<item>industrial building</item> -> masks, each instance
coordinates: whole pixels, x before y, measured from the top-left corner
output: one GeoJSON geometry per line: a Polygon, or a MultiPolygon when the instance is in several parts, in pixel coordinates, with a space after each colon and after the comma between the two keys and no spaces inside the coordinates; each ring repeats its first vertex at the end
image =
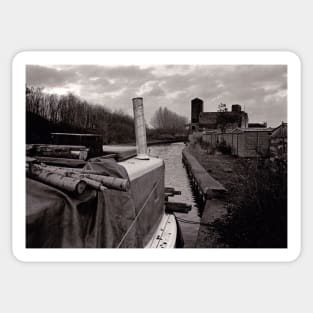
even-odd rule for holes
{"type": "Polygon", "coordinates": [[[203,100],[196,98],[191,101],[191,131],[212,130],[217,129],[221,129],[226,130],[238,128],[248,128],[248,114],[242,110],[241,105],[237,104],[233,104],[231,111],[219,112],[203,112],[203,100]]]}
{"type": "Polygon", "coordinates": [[[202,139],[202,142],[209,145],[214,149],[223,144],[230,148],[231,154],[241,157],[269,156],[270,153],[280,157],[285,157],[287,149],[286,147],[287,143],[287,127],[285,123],[276,129],[268,127],[266,122],[260,123],[249,123],[248,115],[239,104],[232,104],[231,111],[213,112],[203,112],[203,100],[196,98],[191,101],[191,132],[197,132],[202,139]]]}
{"type": "Polygon", "coordinates": [[[196,98],[192,100],[191,101],[191,130],[194,131],[198,131],[199,129],[199,117],[200,115],[203,111],[203,100],[199,99],[200,98],[196,98]]]}

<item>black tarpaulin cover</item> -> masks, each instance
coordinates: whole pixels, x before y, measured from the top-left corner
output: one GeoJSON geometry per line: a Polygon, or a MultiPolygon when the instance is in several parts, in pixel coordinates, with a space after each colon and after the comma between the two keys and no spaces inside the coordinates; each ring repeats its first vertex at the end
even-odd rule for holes
{"type": "MultiPolygon", "coordinates": [[[[26,226],[26,248],[89,248],[142,247],[146,244],[148,237],[154,230],[163,213],[163,204],[156,205],[155,195],[149,191],[152,187],[156,191],[163,189],[163,175],[155,171],[133,182],[130,192],[124,192],[108,189],[104,191],[89,189],[79,196],[64,192],[49,185],[27,178],[26,226]],[[141,190],[140,195],[134,194],[134,190],[141,190]],[[143,201],[143,199],[151,197],[150,201],[143,201]],[[145,208],[141,210],[143,203],[145,208]]],[[[126,170],[113,160],[106,160],[96,159],[85,164],[85,168],[97,171],[101,174],[122,178],[128,178],[126,170]]]]}

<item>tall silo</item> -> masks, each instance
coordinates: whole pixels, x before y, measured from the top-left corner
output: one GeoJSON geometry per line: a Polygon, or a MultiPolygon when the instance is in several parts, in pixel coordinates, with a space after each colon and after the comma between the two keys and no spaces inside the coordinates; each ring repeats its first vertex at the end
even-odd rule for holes
{"type": "Polygon", "coordinates": [[[203,112],[203,100],[199,99],[200,98],[196,98],[191,100],[191,123],[199,123],[199,114],[203,112]]]}
{"type": "Polygon", "coordinates": [[[241,112],[241,105],[237,104],[233,104],[232,107],[232,112],[241,112]]]}

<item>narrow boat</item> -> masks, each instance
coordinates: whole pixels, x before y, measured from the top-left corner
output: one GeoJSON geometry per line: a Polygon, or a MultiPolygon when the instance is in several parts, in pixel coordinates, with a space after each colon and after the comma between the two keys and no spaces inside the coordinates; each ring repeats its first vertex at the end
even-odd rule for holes
{"type": "Polygon", "coordinates": [[[165,167],[164,161],[156,157],[152,157],[147,154],[146,134],[142,98],[134,98],[133,102],[136,138],[136,147],[114,146],[103,146],[99,155],[88,158],[86,152],[97,151],[96,145],[89,146],[90,141],[99,142],[99,137],[95,138],[91,135],[52,133],[55,145],[28,145],[27,150],[27,171],[26,248],[174,248],[183,246],[183,241],[179,226],[173,213],[173,206],[167,207],[167,197],[176,193],[172,190],[167,194],[164,182],[165,167]]]}

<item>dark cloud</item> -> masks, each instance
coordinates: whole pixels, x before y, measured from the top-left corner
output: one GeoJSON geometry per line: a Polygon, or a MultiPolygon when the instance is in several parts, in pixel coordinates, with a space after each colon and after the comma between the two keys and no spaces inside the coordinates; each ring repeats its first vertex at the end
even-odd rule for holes
{"type": "Polygon", "coordinates": [[[28,65],[26,69],[26,77],[28,85],[45,87],[47,92],[66,92],[71,91],[92,102],[102,104],[113,109],[122,109],[131,114],[131,99],[136,96],[144,96],[145,112],[148,122],[158,106],[166,106],[170,109],[186,116],[190,117],[190,100],[195,97],[201,97],[205,102],[204,108],[208,111],[215,111],[221,101],[229,106],[234,103],[240,103],[249,114],[250,121],[268,121],[269,125],[275,126],[283,120],[287,121],[287,66],[283,65],[192,65],[130,66],[76,65],[53,65],[48,66],[28,65]]]}
{"type": "Polygon", "coordinates": [[[77,73],[76,73],[75,69],[65,69],[61,70],[54,68],[44,66],[34,65],[26,65],[26,78],[27,84],[33,86],[54,87],[58,87],[68,83],[77,81],[78,77],[77,73]]]}

